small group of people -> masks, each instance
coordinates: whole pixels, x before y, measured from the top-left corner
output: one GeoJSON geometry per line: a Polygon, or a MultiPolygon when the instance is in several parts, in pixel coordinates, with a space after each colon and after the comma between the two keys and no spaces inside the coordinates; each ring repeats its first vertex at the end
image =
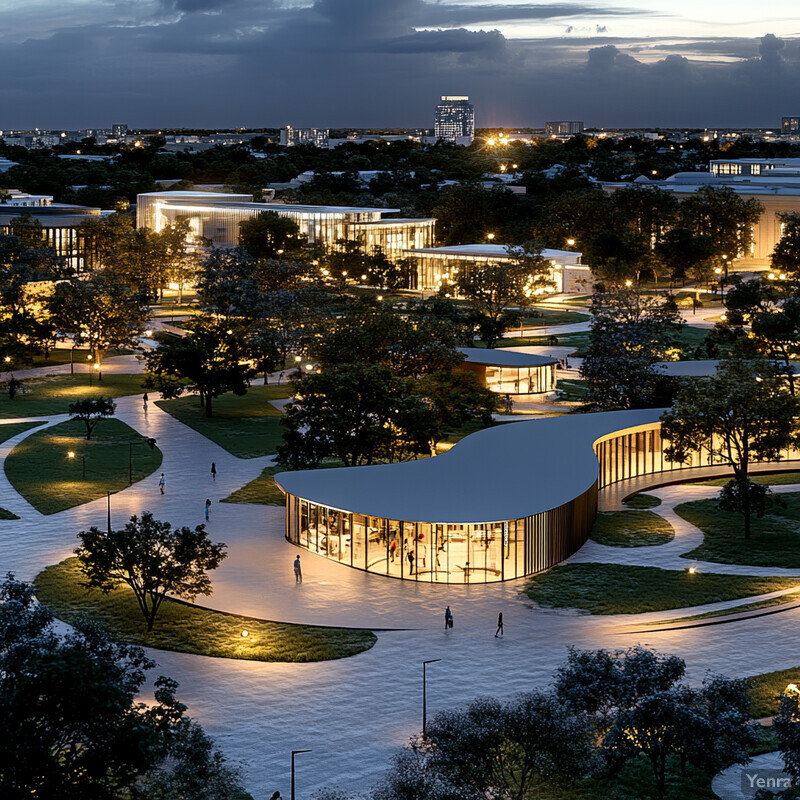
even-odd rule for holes
{"type": "MultiPolygon", "coordinates": [[[[504,629],[503,612],[498,613],[497,626],[494,636],[497,638],[504,638],[504,629]]],[[[449,605],[445,608],[445,630],[453,629],[453,615],[449,605]]]]}

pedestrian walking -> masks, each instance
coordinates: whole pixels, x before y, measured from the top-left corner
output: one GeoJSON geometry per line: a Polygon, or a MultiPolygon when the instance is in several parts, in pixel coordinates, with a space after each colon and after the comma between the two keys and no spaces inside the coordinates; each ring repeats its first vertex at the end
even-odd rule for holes
{"type": "Polygon", "coordinates": [[[394,563],[397,546],[397,542],[393,539],[389,545],[390,559],[394,563]]]}
{"type": "Polygon", "coordinates": [[[205,502],[205,517],[206,521],[209,521],[209,517],[211,504],[211,500],[207,498],[205,502]]]}
{"type": "Polygon", "coordinates": [[[407,557],[410,567],[409,574],[412,575],[414,574],[414,554],[412,550],[407,553],[407,557]]]}
{"type": "Polygon", "coordinates": [[[148,408],[148,394],[145,392],[142,399],[144,412],[146,413],[148,408]]]}
{"type": "Polygon", "coordinates": [[[495,639],[496,638],[504,636],[503,615],[501,611],[498,615],[497,628],[495,635],[495,639]]]}
{"type": "Polygon", "coordinates": [[[215,483],[217,473],[216,466],[215,462],[212,461],[210,471],[212,479],[215,483]]]}
{"type": "Polygon", "coordinates": [[[161,495],[165,495],[165,477],[164,473],[161,473],[161,474],[158,485],[159,485],[161,495]]]}
{"type": "Polygon", "coordinates": [[[297,584],[302,582],[302,577],[300,559],[299,553],[294,562],[294,572],[297,584]]]}
{"type": "Polygon", "coordinates": [[[451,629],[453,626],[453,616],[451,610],[449,606],[447,606],[445,612],[445,629],[451,629]]]}
{"type": "Polygon", "coordinates": [[[279,791],[275,791],[272,795],[270,799],[271,800],[281,800],[281,796],[279,791]]]}

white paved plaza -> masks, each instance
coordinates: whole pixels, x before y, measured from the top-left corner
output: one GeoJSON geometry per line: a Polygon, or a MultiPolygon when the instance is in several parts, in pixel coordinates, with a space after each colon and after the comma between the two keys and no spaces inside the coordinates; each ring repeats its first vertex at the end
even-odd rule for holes
{"type": "MultiPolygon", "coordinates": [[[[176,524],[202,523],[205,497],[213,501],[209,530],[213,538],[227,542],[230,556],[213,576],[215,593],[202,601],[212,607],[269,619],[316,624],[369,627],[379,631],[376,647],[354,658],[314,664],[275,664],[236,661],[154,651],[161,672],[180,681],[180,697],[231,757],[246,764],[247,785],[257,800],[270,796],[277,788],[287,797],[290,750],[312,748],[296,762],[299,797],[325,785],[363,788],[378,779],[393,751],[421,728],[421,661],[440,658],[428,671],[429,714],[483,695],[508,696],[546,683],[570,646],[619,648],[639,643],[685,657],[693,681],[701,681],[707,670],[740,676],[800,665],[800,609],[690,629],[641,633],[653,619],[679,616],[676,611],[625,617],[600,617],[536,609],[518,594],[522,583],[441,586],[416,584],[361,572],[293,547],[284,540],[282,508],[216,502],[258,475],[270,458],[239,460],[154,406],[144,413],[140,397],[119,398],[117,416],[143,434],[156,437],[164,456],[166,495],[160,496],[156,474],[111,497],[114,525],[145,509],[176,524]],[[300,551],[305,582],[296,586],[291,563],[300,551]],[[505,613],[505,639],[493,638],[497,612],[505,613]],[[445,633],[442,615],[447,604],[453,609],[455,628],[445,633]],[[216,483],[209,474],[212,460],[218,468],[216,483]]],[[[40,569],[70,555],[79,529],[106,523],[105,499],[47,517],[38,514],[13,489],[1,473],[0,505],[22,517],[16,521],[0,521],[0,570],[31,580],[40,569]]],[[[699,532],[672,512],[676,502],[713,495],[714,488],[675,486],[654,490],[665,502],[657,510],[677,528],[675,541],[655,548],[608,548],[589,542],[572,560],[603,561],[683,569],[689,563],[678,556],[698,544],[699,532]]],[[[800,570],[791,571],[699,564],[700,571],[800,575],[800,570]]],[[[0,444],[0,457],[4,457],[28,432],[0,444]]],[[[532,456],[529,469],[532,482],[541,466],[532,456]]]]}

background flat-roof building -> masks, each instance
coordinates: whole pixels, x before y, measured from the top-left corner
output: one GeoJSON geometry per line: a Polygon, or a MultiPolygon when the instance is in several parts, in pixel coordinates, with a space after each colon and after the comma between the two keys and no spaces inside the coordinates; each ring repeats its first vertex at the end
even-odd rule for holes
{"type": "Polygon", "coordinates": [[[442,96],[440,102],[436,108],[434,128],[434,135],[436,139],[467,145],[471,144],[474,138],[475,122],[474,106],[470,104],[468,96],[442,96]]]}
{"type": "Polygon", "coordinates": [[[291,126],[286,126],[280,130],[280,144],[288,147],[302,145],[312,145],[316,147],[325,148],[329,147],[329,129],[305,128],[294,128],[291,126]]]}
{"type": "Polygon", "coordinates": [[[583,121],[548,121],[545,125],[545,131],[548,136],[572,136],[582,134],[584,127],[583,121]]]}
{"type": "Polygon", "coordinates": [[[180,219],[187,219],[195,238],[206,239],[219,246],[235,246],[239,240],[239,229],[242,222],[264,212],[271,212],[291,218],[311,244],[334,248],[338,240],[360,240],[367,253],[378,246],[391,261],[406,257],[408,249],[429,247],[433,244],[435,220],[384,218],[384,214],[396,213],[399,209],[304,205],[276,203],[254,203],[252,195],[194,191],[165,191],[137,195],[137,226],[159,231],[180,219]]]}

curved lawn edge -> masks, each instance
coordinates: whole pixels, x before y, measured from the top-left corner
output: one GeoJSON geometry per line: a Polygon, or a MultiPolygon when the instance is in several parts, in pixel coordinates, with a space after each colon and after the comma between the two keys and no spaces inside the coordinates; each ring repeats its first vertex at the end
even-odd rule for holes
{"type": "Polygon", "coordinates": [[[666,544],[674,539],[675,533],[673,526],[667,520],[650,510],[637,508],[598,513],[589,538],[601,545],[613,547],[656,547],[666,544]]]}
{"type": "Polygon", "coordinates": [[[83,576],[76,558],[69,558],[40,572],[34,581],[39,602],[50,609],[57,618],[67,623],[73,623],[82,616],[87,616],[126,643],[157,649],[214,657],[271,662],[300,663],[330,660],[352,656],[370,649],[377,641],[376,634],[366,629],[327,628],[270,621],[211,609],[168,598],[162,606],[153,631],[148,633],[132,591],[125,585],[106,594],[82,587],[83,576]]]}
{"type": "Polygon", "coordinates": [[[667,570],[656,567],[597,563],[579,563],[560,566],[531,577],[522,592],[541,607],[575,609],[597,615],[635,614],[687,608],[766,594],[776,591],[800,586],[800,578],[751,576],[667,570]]]}

